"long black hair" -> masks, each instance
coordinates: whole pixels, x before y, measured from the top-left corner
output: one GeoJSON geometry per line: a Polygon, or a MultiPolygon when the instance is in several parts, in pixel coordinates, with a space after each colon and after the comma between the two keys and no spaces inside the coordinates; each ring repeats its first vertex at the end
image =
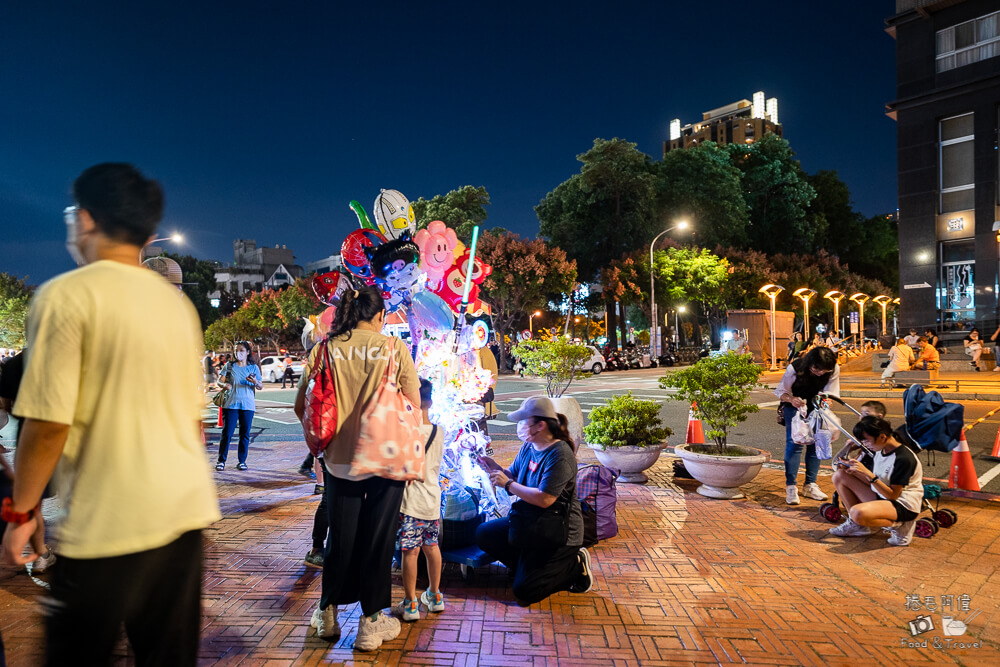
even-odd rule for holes
{"type": "MultiPolygon", "coordinates": [[[[832,350],[826,347],[820,346],[812,349],[802,357],[792,362],[792,366],[795,372],[796,376],[791,388],[792,395],[805,400],[809,403],[827,384],[832,373],[837,368],[837,356],[832,350]],[[825,371],[824,375],[818,376],[814,375],[811,371],[813,367],[825,371]]],[[[811,411],[813,405],[810,404],[807,409],[811,411]]]]}
{"type": "Polygon", "coordinates": [[[380,291],[369,285],[356,290],[346,290],[336,311],[335,318],[328,335],[331,339],[346,333],[350,336],[350,332],[356,328],[359,322],[370,321],[377,315],[385,310],[384,300],[380,291]]]}
{"type": "Polygon", "coordinates": [[[235,356],[235,348],[242,346],[247,350],[247,365],[256,365],[257,362],[254,356],[253,347],[251,343],[247,341],[237,341],[234,347],[234,358],[235,356]]]}
{"type": "Polygon", "coordinates": [[[557,418],[535,417],[536,422],[542,422],[546,424],[552,436],[558,440],[563,440],[570,446],[574,453],[577,451],[577,446],[569,434],[568,425],[568,420],[565,415],[561,413],[557,413],[557,418]]]}

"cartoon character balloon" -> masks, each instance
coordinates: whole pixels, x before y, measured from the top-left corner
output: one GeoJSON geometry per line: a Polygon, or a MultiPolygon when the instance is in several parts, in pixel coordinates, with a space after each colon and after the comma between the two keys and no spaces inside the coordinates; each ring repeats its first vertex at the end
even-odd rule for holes
{"type": "Polygon", "coordinates": [[[316,296],[321,303],[330,306],[334,306],[338,305],[345,290],[354,289],[350,279],[345,273],[338,270],[331,272],[314,276],[312,280],[312,288],[316,296]]]}
{"type": "MultiPolygon", "coordinates": [[[[443,298],[455,311],[459,311],[464,290],[470,255],[470,251],[466,250],[449,270],[440,288],[433,291],[443,298]]],[[[478,285],[488,276],[492,273],[492,267],[482,262],[478,258],[473,261],[473,272],[471,277],[472,285],[469,292],[469,303],[475,301],[478,297],[479,289],[478,285]]]]}
{"type": "Polygon", "coordinates": [[[386,243],[385,237],[377,231],[368,229],[358,229],[348,234],[341,247],[341,254],[344,267],[354,275],[371,285],[374,278],[365,249],[374,247],[386,243]]]}
{"type": "Polygon", "coordinates": [[[427,287],[433,291],[439,290],[442,286],[442,280],[455,261],[454,252],[459,243],[455,232],[440,221],[432,221],[425,230],[417,231],[414,240],[420,250],[420,268],[427,274],[427,287]]]}
{"type": "Polygon", "coordinates": [[[410,233],[411,237],[415,230],[415,217],[409,201],[403,194],[396,190],[390,190],[382,189],[374,201],[374,213],[377,225],[382,234],[389,239],[396,239],[401,237],[404,232],[410,233]]]}
{"type": "Polygon", "coordinates": [[[401,307],[408,307],[412,297],[423,277],[418,266],[419,248],[411,239],[408,232],[404,231],[398,238],[380,245],[365,249],[376,284],[383,292],[386,299],[386,310],[393,313],[401,307]]]}

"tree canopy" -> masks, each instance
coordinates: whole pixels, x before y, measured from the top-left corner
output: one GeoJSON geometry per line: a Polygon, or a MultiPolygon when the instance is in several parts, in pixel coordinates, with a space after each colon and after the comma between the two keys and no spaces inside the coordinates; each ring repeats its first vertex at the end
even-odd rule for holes
{"type": "Polygon", "coordinates": [[[30,299],[32,294],[24,279],[20,279],[10,274],[0,272],[0,346],[18,348],[23,347],[25,340],[25,328],[30,299]]]}
{"type": "Polygon", "coordinates": [[[490,205],[490,197],[485,187],[475,187],[471,185],[465,185],[444,195],[437,195],[428,200],[421,197],[411,204],[418,229],[422,229],[435,220],[440,220],[453,229],[460,240],[467,244],[470,242],[474,226],[483,224],[487,217],[486,207],[490,205]]]}

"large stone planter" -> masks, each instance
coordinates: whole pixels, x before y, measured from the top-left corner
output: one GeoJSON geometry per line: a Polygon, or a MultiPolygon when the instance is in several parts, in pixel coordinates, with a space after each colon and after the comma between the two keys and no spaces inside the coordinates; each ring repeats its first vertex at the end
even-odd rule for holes
{"type": "Polygon", "coordinates": [[[690,443],[674,446],[675,453],[682,459],[687,470],[701,485],[695,490],[700,494],[710,498],[725,499],[736,499],[745,497],[739,487],[755,478],[764,463],[770,460],[770,453],[756,448],[730,444],[729,446],[752,452],[754,456],[729,457],[704,452],[699,450],[705,445],[693,445],[700,451],[692,451],[690,443]]]}
{"type": "Polygon", "coordinates": [[[565,415],[567,419],[569,435],[578,446],[584,441],[583,428],[583,414],[580,406],[576,399],[572,397],[565,396],[558,398],[550,398],[557,413],[565,415]]]}
{"type": "Polygon", "coordinates": [[[608,467],[619,469],[621,474],[617,481],[629,483],[644,483],[649,480],[644,471],[656,463],[666,443],[658,445],[643,447],[614,447],[602,450],[599,445],[590,445],[600,463],[608,467]]]}

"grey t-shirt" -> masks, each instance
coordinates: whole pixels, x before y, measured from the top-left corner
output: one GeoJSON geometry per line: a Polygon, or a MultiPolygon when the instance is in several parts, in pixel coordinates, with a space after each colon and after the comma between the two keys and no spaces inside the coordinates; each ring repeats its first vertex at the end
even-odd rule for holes
{"type": "Polygon", "coordinates": [[[510,467],[516,482],[525,486],[537,488],[543,492],[558,497],[557,501],[567,504],[569,508],[569,521],[567,546],[581,546],[583,541],[583,524],[581,508],[576,493],[577,461],[570,445],[563,441],[558,441],[540,452],[530,443],[524,444],[510,467]]]}

